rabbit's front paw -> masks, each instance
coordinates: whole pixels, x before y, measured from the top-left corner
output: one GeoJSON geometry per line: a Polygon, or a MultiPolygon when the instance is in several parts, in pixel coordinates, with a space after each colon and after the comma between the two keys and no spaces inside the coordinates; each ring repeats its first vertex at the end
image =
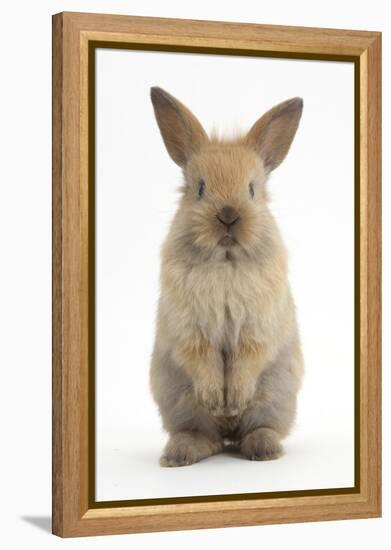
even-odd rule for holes
{"type": "Polygon", "coordinates": [[[196,398],[198,403],[205,408],[214,415],[218,415],[222,414],[224,406],[224,393],[222,380],[220,384],[217,380],[206,380],[201,383],[195,384],[195,392],[196,398]]]}
{"type": "Polygon", "coordinates": [[[253,397],[255,389],[254,384],[238,376],[231,376],[227,386],[226,407],[226,414],[229,416],[234,416],[240,414],[249,404],[253,397]]]}

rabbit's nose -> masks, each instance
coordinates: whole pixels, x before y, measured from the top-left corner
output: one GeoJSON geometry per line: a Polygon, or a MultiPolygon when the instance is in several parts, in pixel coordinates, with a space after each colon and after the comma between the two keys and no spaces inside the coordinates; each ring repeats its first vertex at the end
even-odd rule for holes
{"type": "Polygon", "coordinates": [[[237,222],[239,218],[239,214],[235,208],[231,207],[223,207],[218,213],[216,216],[219,221],[223,224],[229,227],[230,226],[237,222]]]}

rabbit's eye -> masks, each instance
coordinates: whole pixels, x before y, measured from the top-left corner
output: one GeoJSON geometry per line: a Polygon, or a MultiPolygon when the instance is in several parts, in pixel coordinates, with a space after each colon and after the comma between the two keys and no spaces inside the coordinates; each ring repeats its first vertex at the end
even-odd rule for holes
{"type": "Polygon", "coordinates": [[[249,191],[251,198],[254,198],[255,193],[254,190],[254,184],[255,183],[251,182],[249,184],[249,191]]]}
{"type": "Polygon", "coordinates": [[[205,186],[205,182],[202,178],[199,182],[198,189],[198,198],[202,198],[203,194],[204,196],[205,186]]]}

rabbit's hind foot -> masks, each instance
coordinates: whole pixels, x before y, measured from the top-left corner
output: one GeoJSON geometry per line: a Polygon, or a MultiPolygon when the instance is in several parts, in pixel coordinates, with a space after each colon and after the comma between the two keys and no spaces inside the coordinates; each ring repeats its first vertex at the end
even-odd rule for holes
{"type": "Polygon", "coordinates": [[[190,465],[203,459],[218,453],[222,452],[224,445],[222,440],[213,441],[201,433],[193,432],[179,432],[171,434],[168,442],[164,450],[160,460],[160,465],[164,467],[177,467],[190,465]]]}

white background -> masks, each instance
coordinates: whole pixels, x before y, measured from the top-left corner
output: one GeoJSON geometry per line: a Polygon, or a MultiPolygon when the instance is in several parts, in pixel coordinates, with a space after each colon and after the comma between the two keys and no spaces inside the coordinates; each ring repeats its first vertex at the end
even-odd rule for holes
{"type": "Polygon", "coordinates": [[[96,268],[97,500],[107,500],[342,487],[354,486],[354,92],[354,65],[348,63],[146,52],[104,49],[97,52],[96,151],[96,268]],[[254,463],[228,455],[219,455],[189,468],[170,470],[159,468],[158,461],[166,437],[162,433],[156,407],[149,392],[149,365],[153,342],[159,275],[159,250],[177,203],[177,188],[182,179],[181,171],[168,157],[155,120],[148,90],[155,84],[162,86],[189,106],[208,130],[218,128],[222,134],[235,128],[244,131],[265,111],[283,100],[296,96],[304,97],[304,111],[297,135],[285,161],[272,175],[268,184],[272,208],[283,234],[290,257],[290,279],[295,299],[306,367],[296,426],[286,443],[286,454],[279,461],[254,463]]]}
{"type": "MultiPolygon", "coordinates": [[[[0,183],[1,187],[0,216],[2,262],[0,296],[1,339],[0,356],[3,378],[0,388],[1,448],[1,543],[7,548],[33,547],[46,548],[128,548],[132,545],[136,548],[198,548],[203,545],[259,545],[281,549],[299,546],[304,550],[351,546],[363,550],[376,544],[377,549],[388,548],[387,538],[390,534],[390,475],[387,466],[384,473],[384,515],[383,519],[242,528],[93,538],[63,541],[50,535],[51,449],[51,305],[51,14],[65,10],[196,18],[236,21],[376,30],[384,31],[384,59],[390,58],[389,25],[387,3],[375,0],[370,5],[364,1],[346,2],[331,0],[326,5],[303,0],[292,3],[278,0],[260,5],[250,0],[229,4],[200,0],[196,3],[160,2],[156,0],[110,1],[43,1],[34,4],[16,0],[3,6],[1,42],[0,132],[1,142],[0,183]]],[[[391,144],[388,124],[390,109],[387,99],[391,94],[388,64],[384,63],[384,183],[384,280],[390,279],[390,192],[387,183],[390,179],[388,154],[391,144]]],[[[390,293],[387,284],[384,289],[384,394],[386,398],[391,389],[388,365],[390,361],[390,293]]],[[[390,463],[390,406],[387,397],[384,401],[384,464],[390,463]]]]}

